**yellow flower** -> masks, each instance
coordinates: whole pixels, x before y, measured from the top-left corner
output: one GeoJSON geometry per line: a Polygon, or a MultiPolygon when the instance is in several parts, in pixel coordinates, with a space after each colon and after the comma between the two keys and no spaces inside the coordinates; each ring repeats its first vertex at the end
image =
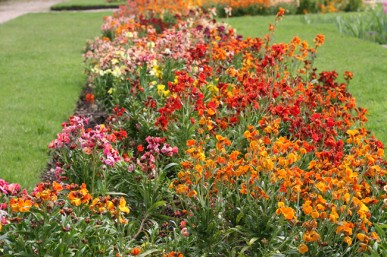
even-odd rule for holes
{"type": "Polygon", "coordinates": [[[189,189],[187,185],[185,184],[179,184],[176,188],[176,193],[180,194],[184,194],[188,192],[189,189]]]}
{"type": "Polygon", "coordinates": [[[363,242],[368,241],[368,237],[364,234],[362,233],[358,233],[356,236],[356,237],[358,240],[363,242]]]}
{"type": "Polygon", "coordinates": [[[356,130],[347,130],[346,133],[351,136],[354,136],[359,133],[359,131],[355,129],[356,130]]]}
{"type": "Polygon", "coordinates": [[[348,236],[345,236],[343,240],[344,242],[348,244],[348,246],[351,246],[352,244],[352,238],[348,236]]]}
{"type": "Polygon", "coordinates": [[[125,199],[122,197],[121,196],[119,203],[119,207],[120,211],[126,213],[127,215],[130,211],[131,210],[127,207],[125,199]]]}

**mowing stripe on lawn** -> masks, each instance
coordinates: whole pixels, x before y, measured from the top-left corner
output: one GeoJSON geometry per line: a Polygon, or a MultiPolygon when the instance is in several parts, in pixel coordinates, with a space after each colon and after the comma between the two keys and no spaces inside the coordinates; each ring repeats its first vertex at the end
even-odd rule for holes
{"type": "MultiPolygon", "coordinates": [[[[377,44],[340,34],[333,22],[325,22],[309,24],[305,24],[302,20],[305,16],[285,16],[283,20],[278,24],[278,29],[275,33],[275,42],[289,42],[294,36],[298,36],[313,45],[313,40],[317,34],[325,34],[325,44],[318,50],[317,57],[314,66],[320,71],[331,71],[336,70],[341,76],[346,70],[354,72],[354,77],[349,86],[349,92],[357,99],[357,106],[368,109],[368,121],[366,127],[380,140],[387,146],[387,49],[377,44]]],[[[247,16],[243,17],[231,18],[222,20],[237,29],[237,33],[247,36],[254,37],[262,37],[268,30],[268,25],[274,22],[275,16],[247,16]]],[[[310,15],[310,18],[316,19],[321,16],[315,15],[310,15]]]]}
{"type": "Polygon", "coordinates": [[[83,73],[82,54],[87,39],[91,39],[100,34],[100,28],[103,16],[110,15],[111,11],[102,13],[53,13],[31,14],[23,16],[4,24],[0,25],[0,168],[0,177],[10,182],[20,183],[22,187],[32,188],[39,179],[39,175],[46,165],[48,157],[47,152],[47,145],[61,129],[61,123],[67,120],[74,110],[75,105],[85,81],[83,73]]]}

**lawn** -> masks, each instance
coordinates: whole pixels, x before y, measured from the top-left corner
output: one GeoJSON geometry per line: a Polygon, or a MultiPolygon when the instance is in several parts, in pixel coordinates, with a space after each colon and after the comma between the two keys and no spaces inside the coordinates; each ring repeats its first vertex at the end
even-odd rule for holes
{"type": "Polygon", "coordinates": [[[0,85],[0,177],[6,180],[19,183],[24,187],[32,188],[39,180],[39,176],[46,164],[47,158],[47,146],[60,130],[60,126],[72,113],[86,79],[83,74],[82,53],[86,40],[90,39],[99,34],[103,16],[111,14],[111,12],[105,13],[55,13],[26,15],[1,25],[0,28],[0,85]]]}
{"type": "MultiPolygon", "coordinates": [[[[387,146],[387,82],[386,78],[387,70],[387,49],[377,44],[340,34],[337,29],[333,21],[336,14],[331,14],[327,16],[315,15],[308,15],[307,19],[313,21],[309,24],[305,24],[305,16],[286,16],[279,24],[274,40],[277,42],[288,42],[296,35],[312,44],[314,37],[318,34],[325,34],[325,44],[319,49],[315,66],[319,71],[328,70],[335,70],[342,75],[344,71],[348,70],[354,72],[354,79],[350,82],[349,91],[356,97],[358,106],[368,109],[368,122],[366,126],[379,139],[387,146]]],[[[274,16],[248,16],[225,19],[221,20],[228,23],[244,36],[259,37],[266,33],[268,28],[268,24],[274,22],[274,16]]]]}

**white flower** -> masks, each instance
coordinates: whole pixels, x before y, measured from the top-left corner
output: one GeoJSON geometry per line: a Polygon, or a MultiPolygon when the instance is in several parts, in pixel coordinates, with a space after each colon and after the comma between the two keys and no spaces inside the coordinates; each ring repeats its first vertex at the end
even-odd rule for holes
{"type": "Polygon", "coordinates": [[[113,71],[112,74],[114,77],[120,77],[121,75],[121,69],[117,66],[116,65],[113,71]]]}

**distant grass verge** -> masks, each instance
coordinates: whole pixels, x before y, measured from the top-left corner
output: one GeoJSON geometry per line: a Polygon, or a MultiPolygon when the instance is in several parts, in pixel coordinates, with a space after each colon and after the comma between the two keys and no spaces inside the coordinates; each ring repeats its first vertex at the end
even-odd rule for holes
{"type": "MultiPolygon", "coordinates": [[[[307,18],[313,21],[309,24],[305,24],[305,16],[287,16],[281,21],[275,34],[275,42],[289,42],[294,36],[298,36],[312,44],[314,37],[318,34],[325,34],[325,43],[319,50],[315,64],[319,72],[336,70],[341,76],[346,70],[354,72],[354,77],[349,86],[349,92],[356,97],[358,106],[368,109],[368,121],[366,127],[380,140],[387,146],[387,84],[386,80],[387,68],[387,49],[377,44],[341,34],[336,27],[334,21],[336,15],[341,15],[343,14],[315,15],[310,14],[307,18]],[[324,22],[317,22],[319,20],[324,22]]],[[[237,33],[245,36],[256,37],[262,37],[268,30],[268,24],[273,23],[275,16],[247,16],[243,17],[231,18],[222,20],[237,29],[237,33]]]]}
{"type": "Polygon", "coordinates": [[[83,73],[82,54],[87,39],[91,39],[99,34],[103,16],[110,15],[111,11],[101,13],[57,13],[29,14],[0,25],[0,69],[0,177],[8,181],[20,183],[23,187],[32,188],[39,179],[40,172],[45,168],[48,157],[47,152],[48,143],[55,138],[57,133],[61,130],[60,124],[72,114],[85,81],[83,73]]]}
{"type": "Polygon", "coordinates": [[[77,10],[86,10],[99,9],[118,8],[120,4],[121,5],[125,3],[125,1],[113,2],[107,2],[104,0],[69,0],[64,2],[56,4],[51,7],[51,10],[56,11],[77,10]]]}

